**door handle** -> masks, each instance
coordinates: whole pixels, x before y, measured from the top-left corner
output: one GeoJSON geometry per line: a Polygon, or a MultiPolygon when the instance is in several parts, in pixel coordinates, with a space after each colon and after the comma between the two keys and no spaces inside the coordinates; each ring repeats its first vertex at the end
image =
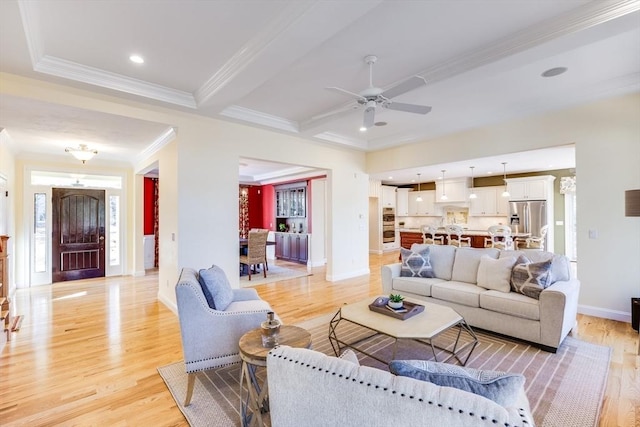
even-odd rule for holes
{"type": "Polygon", "coordinates": [[[99,239],[99,240],[103,241],[105,239],[104,236],[100,236],[99,239]]]}

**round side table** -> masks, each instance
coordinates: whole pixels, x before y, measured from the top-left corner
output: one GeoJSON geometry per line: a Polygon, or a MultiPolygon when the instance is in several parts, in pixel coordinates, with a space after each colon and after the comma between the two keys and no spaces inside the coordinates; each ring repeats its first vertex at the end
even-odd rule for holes
{"type": "MultiPolygon", "coordinates": [[[[244,334],[239,341],[240,356],[242,360],[242,365],[240,381],[240,391],[241,403],[240,414],[243,427],[256,425],[264,427],[262,414],[269,412],[267,378],[260,382],[256,374],[258,368],[266,368],[266,357],[271,348],[262,347],[261,328],[256,328],[244,334]]],[[[311,348],[311,334],[306,330],[297,326],[281,325],[279,335],[279,345],[286,345],[299,348],[311,348]]]]}

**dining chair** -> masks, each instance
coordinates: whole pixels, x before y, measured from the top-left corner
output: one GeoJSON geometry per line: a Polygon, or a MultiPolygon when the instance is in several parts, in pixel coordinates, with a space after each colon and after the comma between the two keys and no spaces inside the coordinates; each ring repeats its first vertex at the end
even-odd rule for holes
{"type": "Polygon", "coordinates": [[[423,238],[423,244],[433,244],[444,245],[444,236],[436,236],[437,228],[432,225],[426,225],[421,227],[423,238]]]}
{"type": "Polygon", "coordinates": [[[447,239],[448,245],[451,245],[461,247],[471,247],[471,237],[462,237],[464,230],[462,226],[456,224],[453,224],[445,226],[445,231],[447,235],[447,239]]]}
{"type": "Polygon", "coordinates": [[[262,264],[263,274],[265,278],[267,277],[266,272],[267,272],[266,263],[266,245],[268,234],[268,230],[250,230],[248,234],[248,240],[247,255],[240,255],[240,264],[247,265],[249,280],[251,280],[252,268],[262,264]]]}
{"type": "Polygon", "coordinates": [[[539,236],[532,236],[525,239],[526,248],[531,249],[538,249],[544,252],[545,238],[548,231],[549,225],[544,225],[546,226],[541,227],[539,236]]]}
{"type": "Polygon", "coordinates": [[[506,249],[513,248],[513,239],[511,233],[511,228],[506,225],[493,225],[488,228],[489,237],[485,238],[485,244],[484,246],[489,248],[506,249]]]}

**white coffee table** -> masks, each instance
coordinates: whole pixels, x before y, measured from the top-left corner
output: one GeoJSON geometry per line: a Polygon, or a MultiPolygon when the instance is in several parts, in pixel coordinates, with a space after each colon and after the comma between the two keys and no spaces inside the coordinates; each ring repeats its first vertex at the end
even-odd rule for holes
{"type": "Polygon", "coordinates": [[[398,319],[370,310],[369,306],[375,298],[370,298],[362,301],[342,306],[330,322],[329,331],[329,340],[336,355],[340,354],[343,349],[348,347],[386,364],[389,362],[364,351],[358,344],[375,336],[381,334],[391,337],[395,340],[393,350],[392,360],[395,359],[398,341],[402,339],[417,341],[430,347],[435,361],[438,361],[436,349],[442,350],[449,355],[440,362],[445,362],[455,358],[461,365],[465,365],[478,342],[476,335],[461,315],[449,307],[408,298],[404,300],[426,306],[423,312],[404,320],[398,319]],[[347,342],[338,337],[337,326],[344,321],[364,327],[374,332],[353,342],[347,342]],[[450,328],[458,328],[453,346],[442,347],[434,344],[434,339],[450,328]],[[471,340],[461,344],[460,337],[463,332],[469,335],[471,340]],[[464,360],[460,359],[459,354],[469,347],[471,347],[464,360]]]}

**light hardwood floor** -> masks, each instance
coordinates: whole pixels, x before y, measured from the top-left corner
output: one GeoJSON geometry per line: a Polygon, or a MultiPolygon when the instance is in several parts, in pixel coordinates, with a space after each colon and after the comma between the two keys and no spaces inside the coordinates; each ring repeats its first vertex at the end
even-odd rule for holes
{"type": "MultiPolygon", "coordinates": [[[[157,367],[182,360],[178,318],[157,299],[158,277],[152,272],[144,277],[120,277],[70,282],[18,291],[15,300],[16,313],[24,316],[21,329],[6,346],[0,359],[0,425],[49,426],[58,425],[97,426],[187,426],[186,422],[157,372],[157,367]]],[[[324,268],[314,269],[313,276],[255,287],[261,296],[269,302],[286,324],[291,324],[336,311],[340,305],[377,295],[381,292],[380,266],[397,260],[397,253],[370,256],[371,275],[333,283],[324,281],[324,268]]],[[[638,335],[628,324],[581,315],[574,336],[595,343],[611,346],[613,350],[611,366],[601,418],[601,426],[640,426],[640,357],[636,355],[638,335]]],[[[301,267],[294,264],[277,263],[283,265],[301,267]]]]}

